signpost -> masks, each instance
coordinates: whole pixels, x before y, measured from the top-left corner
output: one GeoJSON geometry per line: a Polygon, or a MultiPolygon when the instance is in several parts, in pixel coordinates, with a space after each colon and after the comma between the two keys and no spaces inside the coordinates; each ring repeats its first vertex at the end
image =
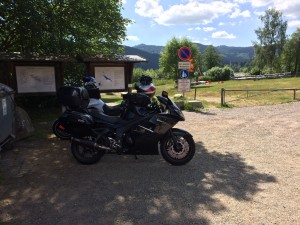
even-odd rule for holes
{"type": "Polygon", "coordinates": [[[187,60],[191,59],[191,55],[192,53],[190,49],[191,48],[189,48],[185,46],[181,47],[178,51],[178,56],[181,60],[185,61],[189,61],[187,60]]]}
{"type": "Polygon", "coordinates": [[[178,91],[180,92],[184,92],[182,93],[186,92],[190,92],[190,79],[178,79],[178,91]]]}
{"type": "Polygon", "coordinates": [[[190,90],[190,84],[191,82],[189,78],[188,80],[189,74],[188,70],[190,70],[191,64],[191,62],[189,61],[191,58],[191,53],[192,55],[191,49],[185,46],[182,46],[178,51],[178,56],[181,61],[182,59],[182,62],[178,62],[178,69],[180,70],[179,74],[181,79],[178,79],[178,91],[183,93],[184,96],[184,92],[189,92],[190,90]]]}
{"type": "Polygon", "coordinates": [[[191,62],[187,61],[181,61],[179,62],[178,63],[178,69],[189,70],[191,65],[191,62]]]}
{"type": "Polygon", "coordinates": [[[180,73],[180,78],[184,79],[187,78],[188,78],[189,74],[187,70],[181,70],[180,73]]]}

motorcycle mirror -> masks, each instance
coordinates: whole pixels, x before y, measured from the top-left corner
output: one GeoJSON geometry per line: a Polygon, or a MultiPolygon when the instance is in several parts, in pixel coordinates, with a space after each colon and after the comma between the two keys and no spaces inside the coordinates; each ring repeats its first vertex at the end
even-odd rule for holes
{"type": "Polygon", "coordinates": [[[164,91],[162,91],[162,96],[166,98],[168,98],[168,92],[164,91]]]}

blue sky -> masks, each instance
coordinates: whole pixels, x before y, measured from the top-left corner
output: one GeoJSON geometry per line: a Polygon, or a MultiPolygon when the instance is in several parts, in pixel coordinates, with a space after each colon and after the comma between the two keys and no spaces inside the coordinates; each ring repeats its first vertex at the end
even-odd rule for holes
{"type": "Polygon", "coordinates": [[[124,18],[132,19],[135,22],[127,27],[127,41],[122,42],[124,45],[133,46],[140,44],[157,45],[163,46],[174,37],[181,38],[186,37],[195,43],[208,44],[215,46],[223,45],[241,47],[252,46],[252,42],[257,40],[254,30],[263,26],[259,17],[269,8],[275,8],[283,13],[284,19],[288,21],[288,25],[287,34],[289,35],[296,31],[297,27],[300,27],[300,0],[221,0],[217,1],[197,0],[122,0],[123,6],[122,14],[124,18]]]}

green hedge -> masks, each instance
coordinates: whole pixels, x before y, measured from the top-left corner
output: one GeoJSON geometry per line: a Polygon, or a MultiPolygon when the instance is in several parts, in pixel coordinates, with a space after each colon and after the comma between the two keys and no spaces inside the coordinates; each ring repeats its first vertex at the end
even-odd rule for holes
{"type": "Polygon", "coordinates": [[[209,70],[206,72],[203,80],[210,78],[211,81],[222,81],[229,80],[231,75],[233,74],[233,70],[229,67],[227,66],[223,68],[218,67],[214,67],[209,70]]]}

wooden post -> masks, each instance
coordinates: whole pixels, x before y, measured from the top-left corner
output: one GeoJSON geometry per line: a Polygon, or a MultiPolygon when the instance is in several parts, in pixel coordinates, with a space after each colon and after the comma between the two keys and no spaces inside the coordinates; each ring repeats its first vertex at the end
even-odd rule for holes
{"type": "Polygon", "coordinates": [[[224,106],[225,104],[225,90],[223,87],[221,90],[221,106],[224,106]]]}

